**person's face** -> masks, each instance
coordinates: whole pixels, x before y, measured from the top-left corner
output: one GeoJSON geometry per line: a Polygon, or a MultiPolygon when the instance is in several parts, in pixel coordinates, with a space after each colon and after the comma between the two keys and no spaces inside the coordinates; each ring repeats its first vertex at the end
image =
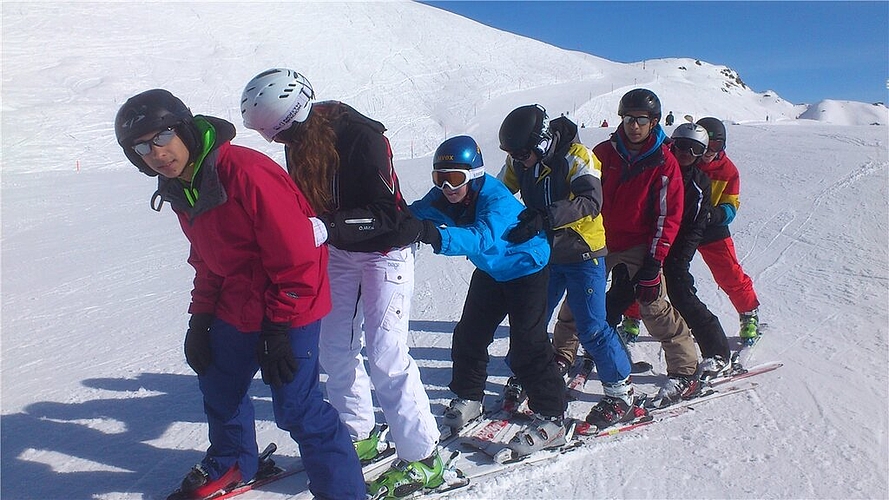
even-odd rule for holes
{"type": "Polygon", "coordinates": [[[467,196],[469,188],[469,184],[468,183],[456,189],[452,189],[446,186],[442,187],[442,192],[449,203],[454,204],[460,203],[467,196]]]}
{"type": "Polygon", "coordinates": [[[540,159],[535,150],[527,150],[529,151],[515,152],[511,152],[509,153],[512,158],[515,165],[519,165],[526,169],[534,166],[540,159]]]}
{"type": "Polygon", "coordinates": [[[673,149],[673,153],[681,167],[685,168],[693,164],[698,158],[694,156],[687,150],[679,150],[673,149]]]}
{"type": "Polygon", "coordinates": [[[648,113],[641,112],[630,112],[622,117],[622,125],[627,136],[631,143],[637,144],[643,142],[650,134],[653,129],[659,120],[649,118],[648,113]]]}
{"type": "Polygon", "coordinates": [[[683,169],[694,164],[698,158],[700,158],[704,155],[705,147],[701,143],[684,138],[675,138],[671,146],[671,149],[678,162],[683,169]]]}
{"type": "Polygon", "coordinates": [[[713,140],[706,150],[701,160],[705,163],[709,163],[717,158],[719,154],[723,151],[725,146],[724,141],[720,140],[713,140]]]}
{"type": "Polygon", "coordinates": [[[180,178],[190,182],[193,171],[193,167],[189,165],[190,153],[186,146],[173,130],[163,130],[146,134],[136,139],[133,143],[141,149],[151,146],[149,151],[141,156],[146,165],[165,178],[180,178]],[[172,137],[168,136],[172,131],[172,137]]]}

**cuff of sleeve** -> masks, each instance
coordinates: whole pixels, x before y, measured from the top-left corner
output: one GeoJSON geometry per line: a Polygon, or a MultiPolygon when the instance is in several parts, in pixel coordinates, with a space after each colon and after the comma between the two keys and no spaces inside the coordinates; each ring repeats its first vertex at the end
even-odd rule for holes
{"type": "Polygon", "coordinates": [[[309,220],[311,221],[313,229],[315,247],[319,247],[327,241],[329,235],[325,223],[317,217],[310,217],[309,220]]]}

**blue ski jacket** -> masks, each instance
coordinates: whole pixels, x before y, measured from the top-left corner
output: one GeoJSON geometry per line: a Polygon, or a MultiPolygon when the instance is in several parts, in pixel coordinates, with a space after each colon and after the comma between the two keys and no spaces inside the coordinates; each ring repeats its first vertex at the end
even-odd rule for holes
{"type": "Polygon", "coordinates": [[[525,208],[501,181],[487,174],[471,182],[470,191],[463,203],[450,204],[440,189],[434,187],[421,199],[408,206],[416,218],[430,220],[439,226],[442,239],[440,254],[451,256],[466,256],[477,267],[500,283],[530,275],[543,269],[548,263],[550,256],[550,247],[544,232],[521,244],[514,244],[505,240],[505,235],[517,222],[519,213],[525,208]]]}

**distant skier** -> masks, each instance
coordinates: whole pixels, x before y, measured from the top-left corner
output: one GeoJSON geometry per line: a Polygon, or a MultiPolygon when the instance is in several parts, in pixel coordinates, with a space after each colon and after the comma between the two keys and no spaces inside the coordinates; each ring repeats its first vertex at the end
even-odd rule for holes
{"type": "Polygon", "coordinates": [[[202,461],[183,478],[180,492],[200,498],[254,478],[259,466],[253,403],[248,391],[256,371],[261,368],[263,382],[270,385],[276,424],[299,444],[312,493],[319,498],[364,499],[365,491],[361,467],[347,431],[333,407],[324,400],[319,381],[318,342],[321,319],[330,309],[326,248],[310,219],[314,214],[304,195],[275,161],[256,151],[231,144],[236,127],[216,117],[193,115],[181,101],[166,90],[154,89],[133,96],[122,105],[115,118],[115,134],[127,158],[144,174],[158,177],[158,187],[151,203],[158,212],[165,201],[171,205],[190,244],[189,263],[196,269],[189,310],[191,317],[185,339],[185,358],[197,375],[209,428],[210,445],[202,461]]]}
{"type": "Polygon", "coordinates": [[[665,118],[665,125],[668,126],[672,126],[674,122],[674,116],[671,110],[665,118]]]}
{"type": "Polygon", "coordinates": [[[713,205],[709,226],[705,232],[698,251],[711,271],[718,286],[725,291],[740,316],[740,338],[746,342],[754,342],[760,335],[759,327],[758,308],[760,304],[751,279],[744,271],[738,260],[728,225],[735,219],[740,203],[740,182],[738,169],[725,153],[726,141],[726,128],[722,121],[714,117],[705,117],[696,122],[708,131],[709,145],[702,158],[701,168],[711,180],[712,191],[711,200],[713,205]]]}

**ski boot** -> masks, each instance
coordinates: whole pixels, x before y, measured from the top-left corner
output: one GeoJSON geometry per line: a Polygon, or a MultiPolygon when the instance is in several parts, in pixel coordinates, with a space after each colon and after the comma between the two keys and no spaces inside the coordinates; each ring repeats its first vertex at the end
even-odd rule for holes
{"type": "Polygon", "coordinates": [[[689,376],[668,376],[667,382],[658,392],[654,399],[650,401],[650,407],[659,408],[663,408],[676,403],[682,400],[691,399],[700,394],[702,389],[702,384],[699,378],[695,375],[689,376]]]}
{"type": "Polygon", "coordinates": [[[482,415],[483,409],[481,401],[470,400],[459,398],[455,398],[450,403],[444,414],[442,421],[442,425],[452,428],[455,432],[463,428],[466,424],[482,415]]]}
{"type": "Polygon", "coordinates": [[[359,440],[352,442],[362,466],[379,461],[395,452],[395,450],[391,443],[386,440],[388,433],[388,426],[384,424],[375,428],[366,439],[359,440]]]}
{"type": "Polygon", "coordinates": [[[535,413],[531,422],[525,427],[517,432],[507,444],[508,449],[494,457],[497,462],[507,462],[517,460],[541,450],[564,446],[567,442],[567,430],[561,416],[545,416],[535,413]]]}
{"type": "Polygon", "coordinates": [[[637,341],[641,331],[640,324],[641,323],[640,319],[624,316],[621,322],[617,327],[617,331],[624,343],[629,344],[633,344],[637,341]]]}
{"type": "Polygon", "coordinates": [[[717,378],[723,375],[731,369],[731,362],[723,356],[717,355],[715,356],[706,358],[699,364],[698,371],[700,380],[707,381],[717,378]]]}
{"type": "MultiPolygon", "coordinates": [[[[185,498],[193,498],[198,499],[208,497],[215,494],[227,492],[241,484],[242,477],[237,463],[223,473],[216,479],[211,479],[207,464],[201,463],[194,466],[182,481],[178,494],[185,498]]],[[[215,461],[210,460],[215,466],[215,461]]]]}
{"type": "Polygon", "coordinates": [[[370,499],[391,499],[402,498],[424,489],[435,489],[444,484],[443,476],[445,468],[437,448],[429,457],[415,462],[410,462],[403,460],[398,460],[386,471],[375,480],[368,484],[368,494],[370,499]]]}
{"type": "Polygon", "coordinates": [[[569,372],[572,365],[568,360],[560,355],[556,355],[555,359],[559,372],[563,379],[568,380],[569,376],[569,372]]]}
{"type": "MultiPolygon", "coordinates": [[[[613,384],[603,384],[605,395],[590,411],[585,420],[588,423],[596,427],[597,431],[619,423],[631,421],[638,417],[636,410],[634,390],[628,378],[613,384]]],[[[645,414],[644,409],[641,414],[645,414]]]]}
{"type": "Polygon", "coordinates": [[[758,309],[751,310],[753,311],[740,314],[740,328],[739,335],[743,344],[747,346],[753,345],[758,339],[760,335],[758,316],[758,309]]]}
{"type": "Polygon", "coordinates": [[[502,400],[502,409],[511,414],[517,412],[522,403],[526,398],[526,394],[522,386],[516,377],[513,376],[508,379],[504,389],[502,400]]]}

